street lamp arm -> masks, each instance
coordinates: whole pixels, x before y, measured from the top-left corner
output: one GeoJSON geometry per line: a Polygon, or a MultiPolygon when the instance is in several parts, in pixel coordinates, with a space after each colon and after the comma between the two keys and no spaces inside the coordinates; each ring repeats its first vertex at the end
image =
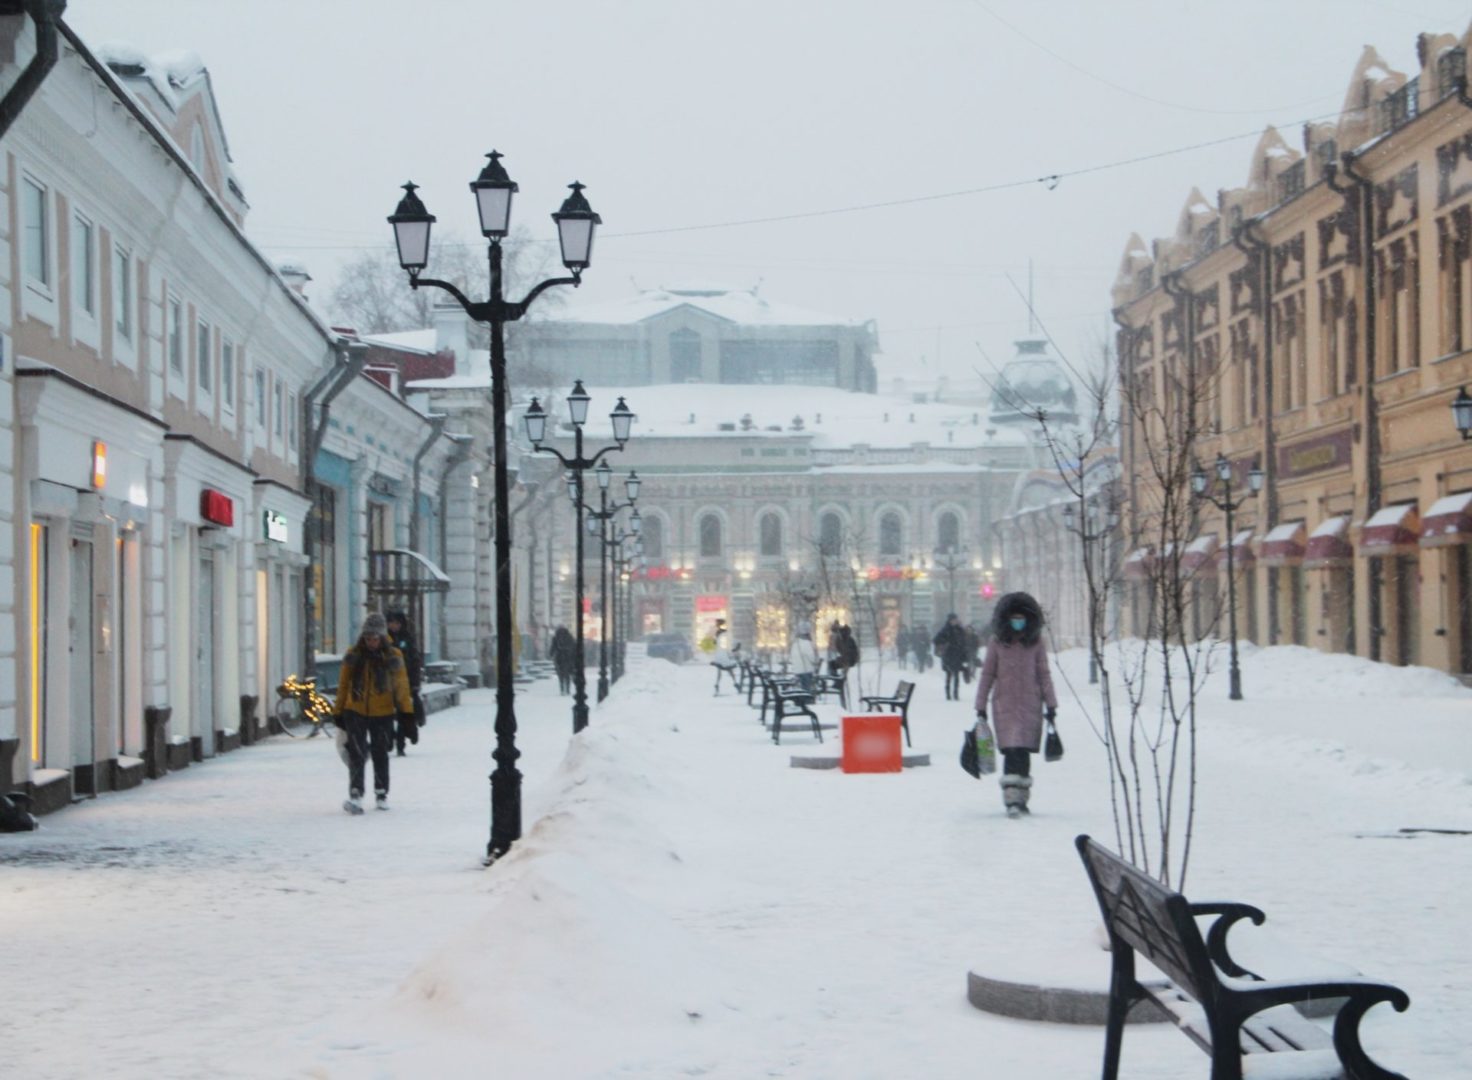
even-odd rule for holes
{"type": "Polygon", "coordinates": [[[410,280],[411,288],[416,290],[422,286],[429,286],[438,288],[451,294],[467,313],[474,319],[478,321],[488,321],[490,316],[486,309],[488,305],[475,303],[468,298],[453,283],[437,279],[424,278],[411,275],[410,280]]]}
{"type": "Polygon", "coordinates": [[[597,465],[607,454],[613,451],[620,451],[624,449],[623,445],[619,443],[611,443],[602,448],[590,458],[586,459],[580,466],[583,469],[591,469],[597,465]]]}
{"type": "Polygon", "coordinates": [[[509,321],[513,321],[521,318],[536,298],[543,292],[552,287],[566,285],[576,287],[580,286],[580,273],[574,271],[571,276],[544,280],[529,291],[527,295],[519,302],[505,302],[506,313],[505,318],[509,321]]]}

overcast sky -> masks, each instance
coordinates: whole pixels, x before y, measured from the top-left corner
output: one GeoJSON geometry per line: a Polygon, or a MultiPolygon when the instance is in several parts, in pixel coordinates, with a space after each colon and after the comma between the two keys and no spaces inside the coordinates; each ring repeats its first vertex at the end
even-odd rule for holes
{"type": "Polygon", "coordinates": [[[1244,183],[1255,135],[1272,122],[1296,147],[1302,120],[1337,111],[1362,48],[1373,43],[1394,68],[1413,73],[1418,32],[1465,32],[1472,9],[1464,0],[578,0],[509,3],[480,0],[279,0],[71,0],[65,17],[90,45],[122,41],[150,53],[190,48],[210,69],[236,170],[252,208],[246,231],[273,257],[303,261],[316,279],[308,294],[324,302],[338,265],[364,248],[386,245],[399,184],[414,179],[440,228],[473,236],[476,216],[467,186],[493,147],[520,186],[515,219],[549,242],[566,183],[578,178],[604,221],[592,268],[571,304],[619,299],[639,289],[697,281],[752,287],[774,300],[877,323],[885,367],[966,375],[1029,329],[1023,290],[1033,261],[1037,311],[1063,349],[1081,358],[1109,334],[1109,289],[1129,234],[1169,235],[1193,184],[1207,195],[1244,183]],[[1075,177],[1066,173],[1235,136],[1230,142],[1075,177]],[[1059,183],[976,190],[1059,173],[1059,183]]]}

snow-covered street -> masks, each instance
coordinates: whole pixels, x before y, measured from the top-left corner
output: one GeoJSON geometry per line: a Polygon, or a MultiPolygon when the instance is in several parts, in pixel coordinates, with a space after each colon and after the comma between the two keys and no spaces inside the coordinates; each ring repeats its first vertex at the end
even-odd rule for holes
{"type": "MultiPolygon", "coordinates": [[[[343,815],[344,771],[329,742],[280,739],[48,817],[39,833],[0,837],[0,919],[9,929],[7,970],[29,1009],[4,1040],[7,1072],[26,1077],[855,1077],[1087,1076],[1097,1074],[1103,1030],[1008,1020],[977,1011],[965,998],[967,969],[1036,982],[1106,983],[1095,905],[1071,842],[1082,831],[1113,843],[1101,751],[1060,680],[1065,761],[1038,766],[1032,820],[1007,821],[993,779],[972,781],[954,763],[968,704],[944,702],[938,670],[922,675],[911,714],[916,750],[933,753],[933,766],[871,777],[789,767],[813,740],[796,732],[774,747],[741,697],[710,695],[710,667],[631,659],[630,672],[573,742],[568,703],[544,680],[519,697],[526,838],[489,872],[477,864],[486,843],[493,693],[471,690],[460,708],[432,716],[420,746],[394,762],[392,812],[343,815]]],[[[1413,1001],[1407,1014],[1372,1013],[1364,1028],[1372,1055],[1416,1080],[1472,1073],[1462,1022],[1472,1007],[1472,937],[1466,931],[1472,836],[1400,829],[1472,830],[1472,694],[1437,673],[1282,647],[1243,654],[1247,702],[1227,703],[1221,672],[1205,690],[1199,821],[1187,894],[1252,901],[1269,914],[1261,934],[1404,987],[1413,1001]]],[[[1124,1077],[1204,1076],[1205,1058],[1172,1027],[1145,1024],[1125,1035],[1124,1077]]],[[[1083,654],[1066,654],[1062,666],[1072,688],[1087,691],[1083,654]]]]}

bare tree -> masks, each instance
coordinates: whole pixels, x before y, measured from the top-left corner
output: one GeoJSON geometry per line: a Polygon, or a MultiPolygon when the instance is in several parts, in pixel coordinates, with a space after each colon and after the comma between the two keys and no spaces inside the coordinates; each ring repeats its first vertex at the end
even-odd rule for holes
{"type": "MultiPolygon", "coordinates": [[[[412,289],[391,245],[363,253],[342,267],[328,299],[329,311],[334,320],[369,335],[432,327],[434,302],[441,296],[437,291],[412,289]]],[[[484,242],[451,235],[437,235],[433,241],[429,268],[434,277],[451,282],[473,300],[487,296],[489,288],[489,265],[484,242]]],[[[549,274],[555,247],[531,240],[527,231],[517,228],[503,244],[503,290],[508,297],[517,298],[536,281],[549,274]]],[[[521,322],[506,324],[509,376],[516,386],[536,386],[554,381],[541,377],[516,349],[521,322]]],[[[489,349],[489,330],[484,324],[471,322],[468,341],[471,349],[489,349]]],[[[537,304],[538,314],[544,316],[565,301],[564,293],[554,290],[542,295],[537,304]]]]}
{"type": "Polygon", "coordinates": [[[1201,582],[1186,556],[1199,535],[1199,508],[1190,488],[1204,407],[1216,389],[1209,377],[1198,378],[1185,351],[1162,362],[1160,371],[1124,367],[1117,377],[1092,373],[1085,379],[1085,405],[1075,426],[1057,428],[1040,409],[1033,414],[1069,498],[1066,525],[1080,540],[1090,659],[1098,681],[1097,716],[1080,698],[1079,703],[1106,752],[1117,843],[1122,853],[1167,884],[1185,885],[1198,800],[1197,704],[1215,643],[1210,636],[1221,616],[1219,603],[1203,611],[1198,593],[1201,582]],[[1118,442],[1122,427],[1131,443],[1124,462],[1132,507],[1126,545],[1137,553],[1135,567],[1146,575],[1133,638],[1119,636],[1117,601],[1125,588],[1118,532],[1113,526],[1121,506],[1114,480],[1098,477],[1099,462],[1118,442]]]}

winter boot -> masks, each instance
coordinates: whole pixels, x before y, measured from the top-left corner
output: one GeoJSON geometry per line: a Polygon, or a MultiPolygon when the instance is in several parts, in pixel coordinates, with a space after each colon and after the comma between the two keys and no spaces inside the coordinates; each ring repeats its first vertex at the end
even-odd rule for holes
{"type": "Polygon", "coordinates": [[[1031,778],[1012,774],[1004,774],[1000,780],[1004,804],[1008,818],[1016,818],[1027,812],[1026,807],[1031,778]]]}
{"type": "Polygon", "coordinates": [[[343,809],[348,813],[352,815],[360,815],[364,812],[362,804],[362,799],[360,795],[356,794],[352,794],[343,804],[343,809]]]}
{"type": "Polygon", "coordinates": [[[376,792],[376,810],[385,811],[389,810],[388,799],[388,795],[386,791],[376,792]]]}

